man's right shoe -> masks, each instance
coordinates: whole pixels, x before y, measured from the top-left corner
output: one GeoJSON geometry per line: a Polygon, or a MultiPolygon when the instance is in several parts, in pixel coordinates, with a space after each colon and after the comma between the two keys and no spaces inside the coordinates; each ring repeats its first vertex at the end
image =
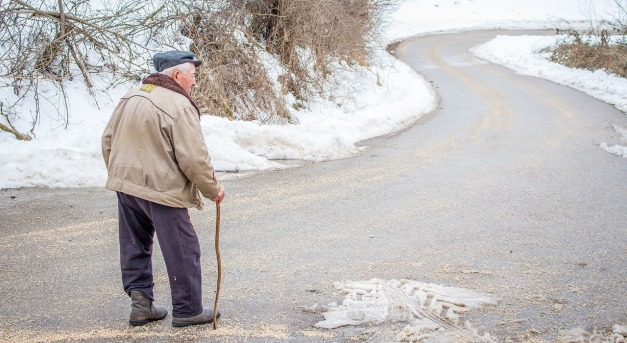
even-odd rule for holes
{"type": "Polygon", "coordinates": [[[132,309],[129,320],[129,324],[133,326],[141,326],[149,322],[164,319],[167,315],[167,310],[163,307],[159,306],[155,306],[154,302],[143,294],[141,291],[131,291],[130,295],[132,303],[131,305],[132,309]]]}
{"type": "MultiPolygon", "coordinates": [[[[203,309],[203,311],[198,315],[192,317],[186,318],[179,318],[173,317],[172,322],[172,326],[177,327],[184,327],[193,325],[197,325],[208,324],[213,322],[213,310],[203,309]]],[[[220,312],[218,312],[216,318],[220,318],[220,312]]]]}

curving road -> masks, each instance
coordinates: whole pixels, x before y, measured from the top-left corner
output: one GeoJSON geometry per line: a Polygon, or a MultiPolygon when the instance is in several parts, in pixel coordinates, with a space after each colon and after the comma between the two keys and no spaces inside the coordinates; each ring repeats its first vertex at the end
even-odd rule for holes
{"type": "MultiPolygon", "coordinates": [[[[129,302],[119,286],[115,196],[101,189],[25,189],[0,191],[0,342],[62,340],[119,341],[320,342],[389,341],[381,332],[396,333],[404,326],[389,322],[328,330],[312,327],[323,315],[302,308],[342,301],[343,297],[332,285],[337,280],[406,279],[486,292],[501,301],[468,312],[464,317],[500,341],[555,341],[561,329],[606,329],[627,319],[627,160],[601,150],[600,142],[616,143],[618,138],[611,125],[627,126],[627,116],[613,107],[574,90],[544,80],[517,75],[507,69],[480,61],[468,53],[468,48],[488,40],[501,32],[482,31],[416,37],[395,46],[395,54],[431,81],[440,98],[440,107],[400,134],[364,142],[368,149],[355,157],[226,181],[227,199],[222,208],[221,250],[224,270],[220,306],[224,315],[216,332],[206,327],[171,329],[169,319],[140,328],[127,327],[129,302]]],[[[206,303],[212,306],[216,270],[213,255],[213,212],[190,211],[202,241],[206,303]]],[[[156,248],[156,300],[167,305],[170,296],[161,255],[156,248]]]]}

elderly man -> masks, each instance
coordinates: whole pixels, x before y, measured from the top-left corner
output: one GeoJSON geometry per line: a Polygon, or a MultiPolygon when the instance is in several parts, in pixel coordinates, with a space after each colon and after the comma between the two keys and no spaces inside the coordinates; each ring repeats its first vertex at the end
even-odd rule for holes
{"type": "Polygon", "coordinates": [[[119,236],[122,279],[124,290],[131,298],[130,325],[138,326],[167,317],[167,309],[154,305],[152,262],[153,239],[156,232],[168,273],[172,302],[172,325],[176,327],[212,323],[214,311],[203,308],[199,242],[188,213],[190,207],[203,208],[199,193],[215,202],[221,202],[226,194],[215,175],[200,127],[200,111],[189,95],[195,84],[195,70],[201,63],[190,51],[171,51],[157,54],[153,58],[155,72],[142,80],[143,84],[129,91],[120,101],[111,117],[102,137],[102,152],[108,172],[106,188],[117,192],[119,215],[119,236]]]}

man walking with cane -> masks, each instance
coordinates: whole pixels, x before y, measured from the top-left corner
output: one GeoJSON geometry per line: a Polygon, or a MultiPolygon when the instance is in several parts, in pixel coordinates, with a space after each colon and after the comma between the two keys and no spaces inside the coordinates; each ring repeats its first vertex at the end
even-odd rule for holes
{"type": "Polygon", "coordinates": [[[213,311],[203,308],[199,242],[188,213],[190,207],[203,208],[199,194],[219,204],[225,197],[224,189],[216,178],[200,127],[200,111],[189,95],[195,84],[195,69],[202,64],[190,51],[171,51],[157,54],[153,57],[155,72],[142,80],[143,84],[129,91],[120,101],[111,117],[102,137],[102,152],[108,172],[106,188],[118,192],[120,260],[124,291],[131,297],[130,325],[138,326],[167,317],[167,309],[154,305],[152,263],[153,240],[156,232],[168,273],[172,302],[172,325],[177,327],[211,323],[214,316],[213,311]]]}

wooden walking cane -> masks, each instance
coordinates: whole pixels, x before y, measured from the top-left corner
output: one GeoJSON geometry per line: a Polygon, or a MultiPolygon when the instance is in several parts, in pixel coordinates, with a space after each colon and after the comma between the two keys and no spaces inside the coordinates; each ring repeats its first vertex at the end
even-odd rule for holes
{"type": "Polygon", "coordinates": [[[215,249],[217,261],[217,287],[214,305],[213,320],[213,329],[216,330],[217,326],[216,321],[217,323],[218,304],[218,300],[220,292],[221,276],[221,262],[219,246],[219,238],[220,216],[220,202],[216,200],[216,219],[215,242],[215,249]]]}

